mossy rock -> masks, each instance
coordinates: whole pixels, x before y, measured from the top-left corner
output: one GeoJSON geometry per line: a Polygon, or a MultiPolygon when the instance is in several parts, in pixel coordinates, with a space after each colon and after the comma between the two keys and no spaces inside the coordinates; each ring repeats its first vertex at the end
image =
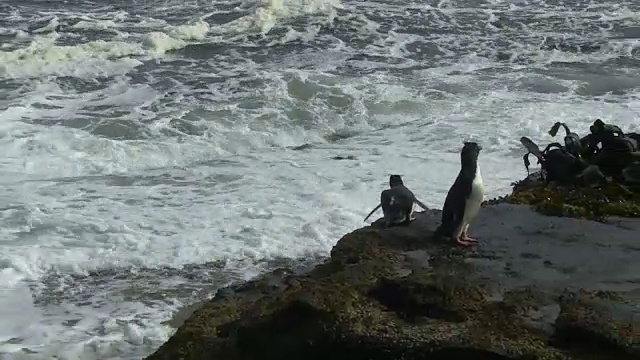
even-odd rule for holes
{"type": "Polygon", "coordinates": [[[626,187],[614,183],[610,183],[600,188],[586,187],[571,187],[552,184],[545,185],[539,182],[525,181],[514,184],[513,193],[502,200],[510,203],[531,205],[535,211],[547,215],[590,219],[588,220],[602,221],[610,216],[637,218],[640,217],[640,193],[630,190],[626,187]]]}

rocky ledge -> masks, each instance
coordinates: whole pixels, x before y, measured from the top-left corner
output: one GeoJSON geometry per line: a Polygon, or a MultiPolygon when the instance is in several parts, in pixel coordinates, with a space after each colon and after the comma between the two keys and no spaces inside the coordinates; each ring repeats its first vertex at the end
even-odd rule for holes
{"type": "Polygon", "coordinates": [[[565,217],[546,217],[525,205],[502,202],[484,206],[470,231],[480,242],[477,247],[466,249],[434,240],[432,234],[440,218],[439,209],[415,214],[417,219],[407,226],[383,228],[376,223],[345,235],[332,250],[330,258],[310,271],[298,275],[283,268],[248,282],[219,290],[214,298],[203,303],[178,329],[172,337],[147,359],[151,360],[208,359],[329,359],[337,357],[355,359],[452,359],[455,355],[468,356],[472,359],[582,359],[623,360],[640,358],[640,219],[611,219],[601,222],[565,217]]]}

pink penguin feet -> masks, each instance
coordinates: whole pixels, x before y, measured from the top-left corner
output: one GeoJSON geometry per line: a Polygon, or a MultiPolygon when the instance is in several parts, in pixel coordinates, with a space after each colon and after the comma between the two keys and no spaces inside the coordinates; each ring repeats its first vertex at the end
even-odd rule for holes
{"type": "Polygon", "coordinates": [[[466,228],[456,240],[457,243],[462,245],[465,246],[470,246],[475,244],[479,241],[475,239],[468,236],[467,233],[466,228]]]}

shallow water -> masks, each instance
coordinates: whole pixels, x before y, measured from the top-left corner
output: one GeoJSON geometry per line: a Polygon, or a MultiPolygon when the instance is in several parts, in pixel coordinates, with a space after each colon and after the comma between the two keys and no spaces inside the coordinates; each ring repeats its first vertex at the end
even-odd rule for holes
{"type": "Polygon", "coordinates": [[[201,299],[230,281],[249,278],[290,259],[311,259],[326,255],[341,235],[357,227],[374,205],[391,172],[402,174],[407,185],[429,206],[439,207],[458,170],[460,143],[475,139],[483,145],[480,162],[489,197],[507,193],[511,182],[525,176],[519,137],[527,136],[538,142],[551,140],[546,132],[555,121],[564,121],[581,134],[596,117],[619,124],[623,129],[640,131],[640,3],[633,1],[342,1],[335,0],[247,1],[8,1],[0,4],[0,214],[0,358],[15,359],[137,359],[156,349],[174,331],[165,323],[178,308],[201,299]],[[352,160],[333,160],[337,156],[353,156],[352,160]]]}

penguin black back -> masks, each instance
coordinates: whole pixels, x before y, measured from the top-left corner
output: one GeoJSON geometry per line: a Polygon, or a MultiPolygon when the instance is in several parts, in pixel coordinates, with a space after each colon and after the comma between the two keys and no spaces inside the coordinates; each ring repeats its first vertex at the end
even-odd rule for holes
{"type": "Polygon", "coordinates": [[[389,182],[390,188],[381,192],[380,202],[385,220],[387,224],[395,224],[409,221],[415,200],[415,196],[412,191],[405,187],[401,175],[390,175],[389,182]]]}
{"type": "Polygon", "coordinates": [[[380,203],[366,216],[365,221],[379,208],[382,208],[385,222],[388,226],[401,223],[409,223],[412,219],[413,207],[414,203],[427,210],[426,205],[416,198],[413,192],[405,186],[400,175],[392,174],[389,178],[389,188],[382,191],[380,195],[380,203]]]}

